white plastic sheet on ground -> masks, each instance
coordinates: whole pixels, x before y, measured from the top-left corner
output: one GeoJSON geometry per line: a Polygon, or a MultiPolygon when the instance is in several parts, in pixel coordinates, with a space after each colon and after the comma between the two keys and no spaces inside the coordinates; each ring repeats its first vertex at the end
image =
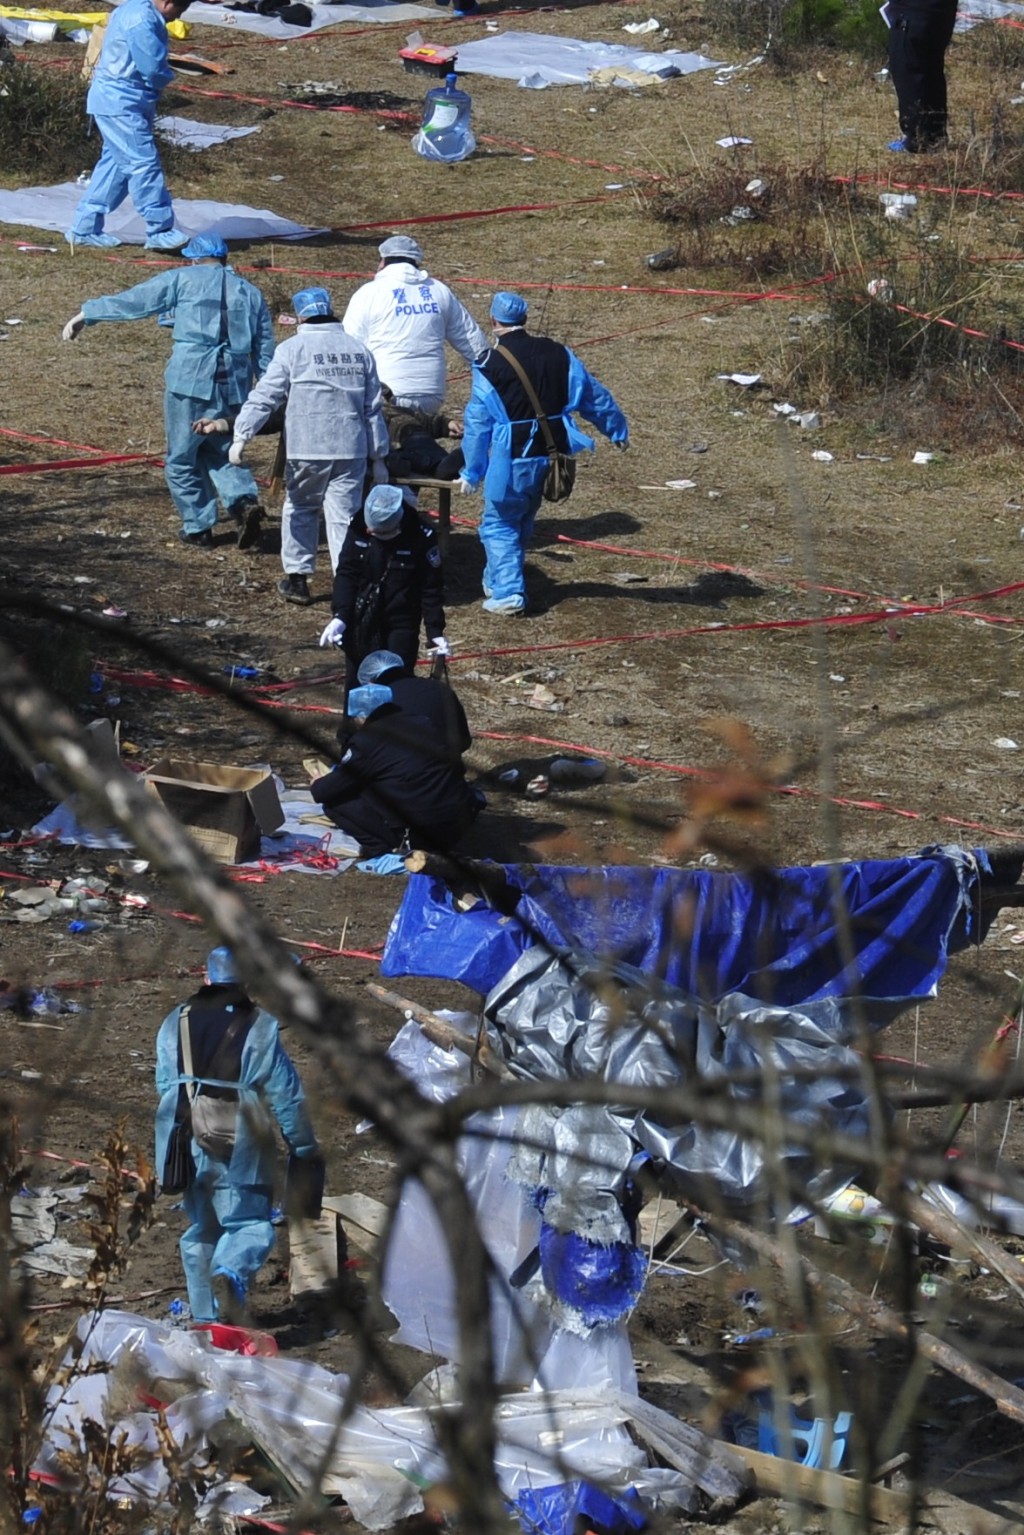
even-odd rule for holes
{"type": "Polygon", "coordinates": [[[213,26],[256,33],[269,38],[284,40],[292,39],[342,23],[352,24],[406,22],[437,18],[436,7],[405,3],[392,3],[388,0],[370,0],[365,4],[312,4],[312,22],[309,27],[298,27],[281,22],[277,17],[237,11],[228,6],[203,3],[190,7],[186,20],[190,27],[196,24],[213,26]]]}
{"type": "Polygon", "coordinates": [[[549,85],[585,85],[595,71],[616,68],[667,79],[719,66],[699,53],[674,50],[650,52],[623,44],[585,41],[572,38],[510,30],[503,33],[460,45],[458,51],[459,73],[474,73],[512,80],[528,88],[543,88],[549,85]]]}
{"type": "MultiPolygon", "coordinates": [[[[359,845],[339,828],[308,824],[305,817],[321,814],[321,808],[313,799],[309,790],[286,790],[279,783],[279,798],[286,820],[274,835],[261,838],[260,859],[274,863],[291,871],[339,874],[345,872],[359,855],[359,845]],[[306,857],[326,853],[340,861],[336,869],[324,869],[316,862],[306,863],[306,857]]],[[[32,835],[55,838],[63,844],[84,846],[95,849],[130,849],[134,845],[117,829],[98,829],[85,826],[79,821],[73,801],[64,801],[32,828],[32,835]]]]}
{"type": "MultiPolygon", "coordinates": [[[[188,234],[217,233],[227,240],[298,240],[328,231],[301,225],[268,210],[207,200],[188,200],[175,198],[174,203],[176,225],[188,234]]],[[[70,229],[75,209],[84,191],[83,186],[70,182],[52,186],[0,191],[0,222],[60,232],[70,229]]],[[[146,237],[145,226],[130,201],[106,218],[105,230],[129,244],[143,245],[146,237]]]]}
{"type": "MultiPolygon", "coordinates": [[[[360,1406],[344,1417],[349,1380],[312,1363],[277,1357],[248,1357],[214,1350],[204,1334],[181,1332],[132,1313],[113,1310],[83,1315],[64,1363],[64,1382],[48,1392],[38,1470],[68,1477],[67,1457],[82,1447],[85,1418],[141,1452],[135,1469],[111,1483],[110,1495],[157,1504],[170,1493],[167,1468],[157,1440],[155,1412],[131,1409],[148,1394],[168,1403],[164,1418],[185,1466],[207,1460],[211,1430],[223,1432],[224,1418],[235,1419],[289,1479],[297,1492],[344,1497],[358,1523],[377,1531],[423,1508],[419,1488],[444,1479],[447,1470],[435,1433],[433,1408],[403,1406],[374,1409],[360,1406]]],[[[601,1392],[529,1392],[502,1396],[496,1407],[496,1469],[502,1490],[511,1497],[526,1488],[548,1486],[576,1475],[639,1489],[651,1500],[692,1511],[697,1505],[696,1485],[715,1495],[721,1484],[734,1499],[742,1483],[731,1468],[716,1461],[703,1434],[654,1407],[613,1389],[601,1392]],[[635,1443],[626,1426],[632,1422],[664,1458],[694,1467],[690,1475],[650,1469],[648,1454],[635,1443]]],[[[253,1511],[267,1500],[240,1485],[221,1482],[206,1495],[207,1506],[229,1493],[236,1502],[233,1513],[253,1511]]]]}
{"type": "Polygon", "coordinates": [[[240,127],[221,124],[209,124],[171,115],[156,117],[155,125],[161,136],[174,145],[196,152],[230,140],[257,133],[261,130],[258,125],[240,127]]]}
{"type": "MultiPolygon", "coordinates": [[[[506,1281],[537,1243],[540,1221],[519,1187],[509,1182],[506,1175],[519,1113],[515,1108],[472,1117],[468,1124],[473,1133],[459,1140],[459,1164],[496,1272],[491,1284],[492,1327],[496,1373],[503,1382],[528,1382],[536,1373],[535,1361],[548,1343],[549,1327],[537,1308],[506,1281]]],[[[454,1284],[445,1236],[430,1199],[419,1182],[411,1178],[404,1184],[382,1275],[382,1298],[401,1324],[394,1341],[453,1360],[460,1358],[454,1284]]],[[[388,1052],[423,1093],[435,1101],[444,1101],[468,1084],[468,1058],[430,1044],[415,1023],[409,1021],[397,1035],[388,1052]]]]}

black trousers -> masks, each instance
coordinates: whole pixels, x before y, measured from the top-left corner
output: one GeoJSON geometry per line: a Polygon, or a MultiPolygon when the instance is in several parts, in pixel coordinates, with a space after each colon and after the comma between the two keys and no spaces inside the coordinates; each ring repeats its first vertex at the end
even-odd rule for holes
{"type": "Polygon", "coordinates": [[[953,34],[956,17],[956,3],[926,10],[890,3],[889,70],[897,95],[900,127],[908,150],[912,152],[926,151],[941,144],[947,132],[947,90],[944,63],[945,53],[953,34]]]}

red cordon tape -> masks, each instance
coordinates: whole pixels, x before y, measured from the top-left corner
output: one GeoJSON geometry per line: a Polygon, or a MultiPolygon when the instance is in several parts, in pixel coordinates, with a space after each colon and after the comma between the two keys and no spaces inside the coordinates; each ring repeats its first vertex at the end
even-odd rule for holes
{"type": "Polygon", "coordinates": [[[38,464],[14,465],[0,465],[0,476],[4,476],[56,472],[69,472],[100,467],[121,467],[133,465],[163,465],[163,457],[151,455],[117,455],[101,455],[93,458],[51,461],[38,464]]]}
{"type": "MultiPolygon", "coordinates": [[[[1001,839],[1019,840],[1019,833],[988,826],[982,823],[947,815],[929,815],[923,812],[895,807],[884,802],[827,795],[820,791],[793,785],[765,785],[766,789],[783,796],[812,798],[845,808],[861,809],[915,821],[935,820],[941,824],[984,833],[1001,839]]],[[[641,758],[620,755],[598,748],[525,734],[477,731],[477,738],[533,744],[597,757],[652,771],[658,771],[711,782],[718,775],[711,770],[641,758]]]]}
{"type": "MultiPolygon", "coordinates": [[[[556,540],[570,545],[623,556],[653,559],[691,567],[740,575],[749,579],[811,591],[817,591],[859,600],[879,600],[879,595],[812,582],[805,579],[751,570],[721,562],[715,562],[680,556],[669,552],[632,548],[594,541],[575,539],[560,533],[556,540]]],[[[959,608],[958,615],[993,624],[1020,625],[1024,619],[996,615],[980,614],[959,608]]],[[[960,603],[983,601],[990,595],[1001,596],[1013,591],[1016,587],[1002,588],[993,594],[980,594],[955,600],[960,603]]],[[[891,603],[895,612],[901,612],[914,605],[906,599],[884,597],[884,602],[891,603]]]]}
{"type": "MultiPolygon", "coordinates": [[[[104,454],[104,449],[47,436],[0,427],[0,435],[14,439],[52,447],[57,446],[73,449],[91,454],[104,454]]],[[[5,240],[4,243],[12,243],[5,240]]]]}
{"type": "MultiPolygon", "coordinates": [[[[322,105],[285,98],[265,98],[235,92],[206,90],[179,82],[175,87],[186,93],[213,99],[227,99],[276,108],[283,108],[354,115],[364,115],[406,124],[411,127],[419,126],[419,114],[404,110],[364,108],[348,105],[322,105]]],[[[551,158],[586,168],[627,175],[636,180],[659,181],[663,179],[659,173],[579,158],[556,150],[539,149],[521,142],[492,135],[477,135],[479,142],[515,149],[538,158],[551,158]]]]}

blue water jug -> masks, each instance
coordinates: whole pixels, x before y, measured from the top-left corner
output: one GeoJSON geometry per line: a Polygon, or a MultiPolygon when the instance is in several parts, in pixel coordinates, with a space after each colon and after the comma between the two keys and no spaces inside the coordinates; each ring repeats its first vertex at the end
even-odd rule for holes
{"type": "Polygon", "coordinates": [[[471,125],[472,102],[469,93],[458,88],[456,73],[446,76],[445,86],[431,89],[425,97],[421,127],[412,141],[414,149],[425,158],[450,163],[465,159],[475,151],[476,144],[471,125]]]}

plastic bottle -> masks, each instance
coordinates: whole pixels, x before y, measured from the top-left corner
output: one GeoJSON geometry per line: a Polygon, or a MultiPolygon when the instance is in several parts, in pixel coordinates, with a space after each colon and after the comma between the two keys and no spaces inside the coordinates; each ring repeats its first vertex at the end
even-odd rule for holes
{"type": "Polygon", "coordinates": [[[425,97],[422,124],[412,142],[414,150],[425,158],[448,163],[460,161],[470,156],[475,150],[476,144],[471,125],[472,102],[469,93],[458,88],[456,74],[452,73],[446,76],[445,86],[431,89],[425,97]]]}

